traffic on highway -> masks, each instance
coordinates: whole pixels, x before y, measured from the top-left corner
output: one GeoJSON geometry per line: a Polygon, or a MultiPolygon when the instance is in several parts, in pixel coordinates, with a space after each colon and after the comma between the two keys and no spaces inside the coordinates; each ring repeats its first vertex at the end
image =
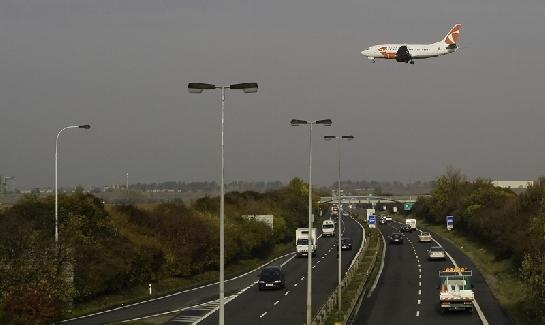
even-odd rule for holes
{"type": "Polygon", "coordinates": [[[387,243],[383,270],[379,276],[378,285],[366,298],[359,311],[355,324],[511,324],[488,287],[482,276],[471,261],[458,249],[445,240],[417,228],[413,231],[400,232],[408,226],[405,222],[393,221],[380,226],[380,230],[387,243]],[[447,273],[452,277],[447,279],[447,273]]]}

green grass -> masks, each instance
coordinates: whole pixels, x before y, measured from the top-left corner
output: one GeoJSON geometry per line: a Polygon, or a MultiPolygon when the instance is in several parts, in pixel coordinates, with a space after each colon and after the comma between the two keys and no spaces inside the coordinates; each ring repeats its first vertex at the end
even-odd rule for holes
{"type": "MultiPolygon", "coordinates": [[[[184,278],[166,278],[152,284],[152,296],[149,295],[149,290],[147,284],[131,288],[121,293],[102,296],[87,302],[79,304],[75,304],[71,313],[65,315],[65,318],[76,317],[119,306],[129,304],[183,290],[197,286],[218,281],[219,275],[219,271],[210,271],[192,277],[184,278]]],[[[287,253],[293,251],[293,244],[281,244],[276,246],[269,256],[263,259],[255,259],[241,260],[237,263],[226,266],[225,271],[225,277],[226,279],[246,272],[259,266],[268,260],[287,253]]]]}
{"type": "Polygon", "coordinates": [[[517,269],[510,260],[506,259],[500,260],[496,259],[496,255],[493,247],[486,243],[475,239],[456,231],[447,231],[445,226],[432,225],[421,219],[417,219],[417,223],[418,227],[435,233],[456,246],[469,257],[483,275],[493,294],[509,317],[514,324],[530,324],[524,308],[526,297],[525,287],[519,277],[519,273],[517,269]]]}

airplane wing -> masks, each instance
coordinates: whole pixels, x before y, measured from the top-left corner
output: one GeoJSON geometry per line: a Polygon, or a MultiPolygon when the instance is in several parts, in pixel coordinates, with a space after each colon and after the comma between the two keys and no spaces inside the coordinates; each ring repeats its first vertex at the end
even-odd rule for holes
{"type": "Polygon", "coordinates": [[[399,62],[403,62],[407,63],[412,60],[412,57],[406,45],[401,45],[403,46],[400,46],[396,54],[396,61],[399,62]]]}

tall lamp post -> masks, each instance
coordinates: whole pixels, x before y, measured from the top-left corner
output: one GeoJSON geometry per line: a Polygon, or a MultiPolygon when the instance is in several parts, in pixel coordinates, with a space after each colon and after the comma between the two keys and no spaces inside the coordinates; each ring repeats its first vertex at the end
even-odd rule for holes
{"type": "Polygon", "coordinates": [[[331,126],[333,120],[329,119],[310,121],[291,119],[291,126],[308,125],[309,127],[309,185],[308,208],[308,245],[307,254],[308,258],[307,279],[307,295],[306,318],[306,324],[310,325],[312,321],[312,311],[311,309],[312,305],[311,301],[312,287],[312,254],[311,250],[312,240],[312,222],[313,224],[312,215],[312,127],[314,124],[319,125],[331,126]]]}
{"type": "Polygon", "coordinates": [[[87,125],[75,125],[67,126],[63,128],[57,133],[55,147],[55,243],[58,244],[58,175],[58,169],[57,165],[58,157],[58,146],[59,138],[62,132],[68,129],[76,128],[85,129],[90,129],[90,125],[86,124],[87,125]]]}
{"type": "Polygon", "coordinates": [[[338,214],[339,212],[338,221],[338,310],[341,311],[341,283],[342,277],[341,254],[341,223],[342,213],[341,190],[341,140],[353,140],[355,136],[349,135],[342,136],[324,136],[325,141],[329,141],[337,138],[338,146],[338,188],[337,192],[338,198],[338,214]]]}
{"type": "Polygon", "coordinates": [[[219,298],[220,302],[219,311],[219,324],[224,325],[224,254],[224,177],[224,115],[225,93],[225,89],[236,89],[243,90],[244,93],[255,93],[258,89],[258,83],[244,83],[234,84],[227,86],[216,85],[204,83],[188,83],[188,91],[191,93],[201,93],[205,90],[221,89],[221,171],[220,194],[220,269],[219,292],[219,298]]]}

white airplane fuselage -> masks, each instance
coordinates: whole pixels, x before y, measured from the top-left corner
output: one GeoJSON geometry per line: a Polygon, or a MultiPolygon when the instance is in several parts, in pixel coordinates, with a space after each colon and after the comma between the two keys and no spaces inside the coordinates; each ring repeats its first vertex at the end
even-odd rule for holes
{"type": "Polygon", "coordinates": [[[396,60],[397,62],[414,63],[414,59],[423,59],[440,56],[456,52],[457,48],[457,42],[460,40],[461,24],[455,24],[441,41],[429,44],[391,44],[389,43],[374,45],[362,51],[361,53],[373,62],[377,59],[385,59],[396,60]]]}
{"type": "Polygon", "coordinates": [[[447,44],[443,44],[439,43],[427,44],[381,44],[372,46],[361,52],[371,60],[378,59],[396,59],[396,54],[401,46],[406,46],[410,54],[413,59],[424,59],[432,57],[436,57],[452,53],[457,49],[452,47],[449,49],[447,44]]]}

